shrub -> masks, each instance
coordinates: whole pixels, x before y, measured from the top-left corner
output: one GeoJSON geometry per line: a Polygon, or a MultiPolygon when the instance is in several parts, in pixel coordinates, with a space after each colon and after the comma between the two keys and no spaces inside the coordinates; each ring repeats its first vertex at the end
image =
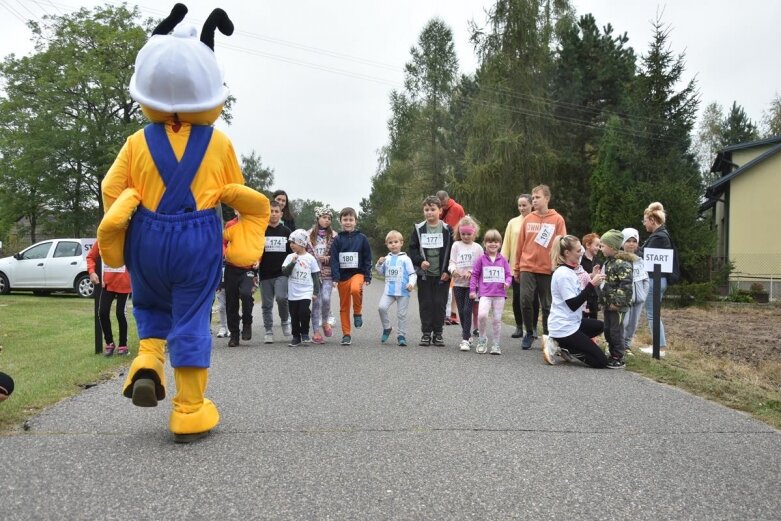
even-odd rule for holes
{"type": "Polygon", "coordinates": [[[710,301],[714,300],[715,282],[706,282],[702,283],[684,283],[669,287],[664,296],[674,297],[669,299],[675,306],[680,307],[696,306],[703,307],[707,306],[710,301]]]}

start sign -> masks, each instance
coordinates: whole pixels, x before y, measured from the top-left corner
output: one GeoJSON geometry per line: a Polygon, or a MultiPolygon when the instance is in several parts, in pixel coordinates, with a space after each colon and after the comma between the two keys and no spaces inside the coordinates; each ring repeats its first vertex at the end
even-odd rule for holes
{"type": "Polygon", "coordinates": [[[662,273],[668,274],[673,273],[673,265],[674,249],[667,249],[647,248],[643,250],[645,270],[649,272],[654,272],[654,265],[660,265],[662,273]]]}

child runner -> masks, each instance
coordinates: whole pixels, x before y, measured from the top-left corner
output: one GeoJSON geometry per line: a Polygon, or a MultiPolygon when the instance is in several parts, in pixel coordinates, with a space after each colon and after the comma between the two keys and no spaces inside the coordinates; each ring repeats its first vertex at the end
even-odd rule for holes
{"type": "Polygon", "coordinates": [[[312,320],[313,334],[312,341],[317,344],[324,343],[323,335],[327,337],[332,337],[332,328],[328,321],[330,314],[330,304],[333,286],[330,262],[331,247],[334,239],[337,235],[331,226],[333,210],[328,204],[315,208],[315,224],[309,232],[309,241],[306,251],[315,257],[320,267],[321,290],[319,298],[312,302],[312,320]]]}
{"type": "MultiPolygon", "coordinates": [[[[624,319],[624,344],[627,351],[630,351],[632,341],[637,329],[640,315],[644,307],[649,290],[650,280],[642,258],[638,256],[633,263],[633,293],[629,309],[624,319]]],[[[622,230],[623,242],[623,250],[631,254],[636,254],[639,244],[639,231],[633,228],[626,228],[622,230]]]]}
{"type": "Polygon", "coordinates": [[[500,233],[494,229],[486,231],[483,242],[485,249],[485,253],[477,259],[472,269],[473,273],[470,282],[470,298],[476,298],[479,290],[479,309],[478,316],[480,337],[475,351],[480,354],[486,353],[488,341],[488,315],[492,313],[492,343],[490,354],[501,355],[500,338],[503,312],[507,289],[511,286],[512,280],[511,268],[507,260],[500,252],[502,238],[500,233]]]}
{"type": "MultiPolygon", "coordinates": [[[[595,265],[599,264],[598,256],[600,249],[600,236],[596,233],[589,233],[582,238],[582,248],[584,253],[581,257],[580,263],[587,274],[591,274],[595,265]]],[[[596,292],[590,294],[583,315],[593,319],[598,319],[599,303],[599,288],[596,292]]]]}
{"type": "Polygon", "coordinates": [[[319,265],[314,257],[306,251],[306,247],[309,242],[309,237],[306,230],[298,229],[291,233],[288,241],[293,252],[286,257],[282,265],[282,273],[288,278],[288,303],[292,325],[292,339],[288,345],[292,347],[311,342],[309,335],[309,329],[311,317],[310,308],[310,302],[317,299],[321,287],[319,275],[319,265]]]}
{"type": "MultiPolygon", "coordinates": [[[[128,327],[126,315],[126,305],[128,297],[131,292],[131,285],[130,276],[125,266],[118,268],[111,268],[103,264],[102,272],[103,278],[102,282],[103,289],[100,295],[99,306],[99,320],[105,341],[104,355],[111,356],[115,350],[118,355],[128,355],[127,345],[128,327]],[[119,347],[115,346],[110,317],[111,306],[115,298],[117,302],[116,314],[119,330],[119,347]]],[[[100,277],[96,272],[97,259],[100,255],[100,249],[97,240],[87,254],[87,267],[91,281],[96,285],[101,283],[100,277]]]]}
{"type": "Polygon", "coordinates": [[[460,344],[460,351],[469,351],[471,346],[471,339],[473,304],[469,289],[474,264],[484,253],[482,246],[474,242],[479,233],[479,224],[470,216],[465,216],[458,223],[453,235],[454,242],[450,253],[449,270],[454,281],[454,293],[462,331],[462,340],[460,344]]]}
{"type": "Polygon", "coordinates": [[[396,301],[398,318],[397,341],[400,346],[406,346],[406,319],[409,300],[409,293],[414,288],[417,278],[412,262],[406,254],[401,251],[403,244],[403,237],[400,232],[393,230],[386,235],[385,242],[390,252],[387,256],[379,258],[375,267],[378,273],[385,277],[385,287],[383,295],[380,300],[378,310],[383,328],[380,342],[385,343],[388,339],[392,330],[388,312],[391,305],[396,301]]]}
{"type": "Polygon", "coordinates": [[[343,335],[340,345],[351,345],[350,307],[352,301],[354,324],[356,328],[362,327],[362,306],[363,286],[371,283],[371,250],[367,237],[361,232],[356,229],[357,223],[357,213],[352,207],[345,207],[339,214],[342,231],[338,234],[331,247],[331,266],[332,278],[337,284],[340,300],[340,316],[343,335]]]}
{"type": "Polygon", "coordinates": [[[291,334],[288,300],[288,279],[282,272],[282,265],[287,255],[292,252],[288,242],[288,238],[292,232],[281,222],[282,214],[281,205],[275,200],[271,200],[269,222],[265,232],[265,241],[264,252],[259,264],[259,281],[262,304],[262,310],[265,334],[263,343],[270,344],[274,342],[273,329],[273,306],[276,299],[284,336],[288,338],[291,334]]]}
{"type": "Polygon", "coordinates": [[[604,268],[606,279],[602,291],[601,299],[604,306],[604,333],[609,347],[610,357],[607,367],[614,369],[625,367],[624,324],[623,320],[632,300],[633,270],[633,262],[637,259],[636,255],[620,251],[623,240],[623,236],[620,231],[612,229],[601,236],[601,250],[606,258],[604,268]]]}
{"type": "Polygon", "coordinates": [[[422,335],[419,345],[424,346],[434,345],[445,346],[442,334],[450,276],[447,270],[452,240],[450,227],[440,219],[440,199],[435,196],[427,196],[423,202],[424,221],[414,226],[408,252],[418,275],[418,298],[422,335]]]}
{"type": "Polygon", "coordinates": [[[591,340],[603,332],[603,325],[601,321],[582,316],[587,299],[605,279],[600,266],[595,266],[586,287],[582,288],[576,270],[580,265],[581,244],[577,237],[570,235],[556,237],[553,241],[551,252],[552,265],[556,267],[552,277],[551,286],[552,305],[548,323],[550,335],[543,335],[543,356],[546,363],[555,366],[558,362],[557,354],[567,361],[580,360],[590,367],[603,368],[607,366],[608,361],[603,351],[591,340]]]}

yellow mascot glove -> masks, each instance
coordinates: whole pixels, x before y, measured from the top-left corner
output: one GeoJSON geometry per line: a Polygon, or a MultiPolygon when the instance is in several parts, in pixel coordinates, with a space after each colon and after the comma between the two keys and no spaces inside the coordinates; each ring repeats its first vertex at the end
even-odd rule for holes
{"type": "Polygon", "coordinates": [[[222,193],[221,202],[237,210],[240,215],[237,223],[224,231],[224,238],[228,243],[225,254],[226,261],[235,266],[252,266],[259,260],[264,250],[265,242],[265,232],[270,218],[270,205],[266,196],[246,186],[233,183],[225,186],[222,193]]]}
{"type": "Polygon", "coordinates": [[[113,268],[118,268],[124,265],[124,249],[126,232],[133,214],[141,200],[139,192],[133,188],[125,188],[105,214],[98,228],[97,237],[100,248],[100,252],[103,263],[113,268]]]}

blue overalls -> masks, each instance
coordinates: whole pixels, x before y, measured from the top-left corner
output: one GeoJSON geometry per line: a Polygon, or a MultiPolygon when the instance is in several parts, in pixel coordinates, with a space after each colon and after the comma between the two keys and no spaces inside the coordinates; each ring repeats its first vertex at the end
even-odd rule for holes
{"type": "Polygon", "coordinates": [[[195,212],[196,203],[190,187],[203,159],[211,138],[213,130],[211,126],[193,125],[181,162],[177,160],[163,124],[149,124],[144,131],[150,153],[165,185],[165,192],[155,212],[139,206],[130,223],[125,246],[126,265],[131,275],[134,311],[140,339],[153,338],[166,339],[172,367],[210,367],[212,341],[210,332],[211,310],[214,294],[221,277],[222,267],[222,224],[215,208],[195,212]]]}

